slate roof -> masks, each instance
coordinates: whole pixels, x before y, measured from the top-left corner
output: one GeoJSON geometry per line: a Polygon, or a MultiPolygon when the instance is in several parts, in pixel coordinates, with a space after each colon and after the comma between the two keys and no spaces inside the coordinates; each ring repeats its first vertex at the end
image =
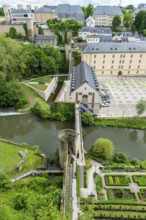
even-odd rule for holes
{"type": "Polygon", "coordinates": [[[113,16],[118,15],[123,16],[123,14],[120,8],[121,7],[115,6],[97,6],[95,10],[93,15],[108,15],[113,16]]]}
{"type": "Polygon", "coordinates": [[[16,9],[12,8],[11,11],[12,14],[18,13],[25,14],[31,13],[33,12],[29,9],[16,9]]]}
{"type": "Polygon", "coordinates": [[[87,26],[81,28],[80,27],[79,32],[88,32],[93,33],[108,34],[112,34],[112,32],[111,28],[107,27],[85,27],[87,26]]]}
{"type": "Polygon", "coordinates": [[[36,12],[35,10],[35,13],[54,13],[52,9],[44,7],[39,8],[36,12]]]}
{"type": "Polygon", "coordinates": [[[59,18],[74,18],[78,20],[84,20],[84,14],[81,8],[81,6],[77,5],[61,4],[59,4],[56,9],[56,13],[59,18]]]}
{"type": "Polygon", "coordinates": [[[34,37],[34,40],[55,40],[56,39],[56,35],[36,35],[38,36],[34,37]]]}
{"type": "Polygon", "coordinates": [[[133,42],[129,43],[116,43],[110,42],[106,43],[101,42],[97,44],[96,43],[90,44],[88,44],[86,48],[83,51],[83,53],[111,53],[115,52],[113,53],[126,52],[146,52],[146,42],[132,43],[133,42]]]}
{"type": "Polygon", "coordinates": [[[96,76],[94,69],[88,65],[88,64],[83,61],[80,64],[75,67],[73,67],[72,79],[71,84],[71,92],[75,91],[77,89],[85,83],[86,83],[95,90],[99,90],[99,86],[96,76]]]}

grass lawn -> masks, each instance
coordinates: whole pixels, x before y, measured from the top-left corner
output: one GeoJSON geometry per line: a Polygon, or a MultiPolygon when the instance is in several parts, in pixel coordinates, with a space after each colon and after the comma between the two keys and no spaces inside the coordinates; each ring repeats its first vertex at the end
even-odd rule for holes
{"type": "Polygon", "coordinates": [[[42,91],[45,91],[47,88],[48,87],[44,84],[31,84],[31,86],[38,89],[42,91]]]}
{"type": "Polygon", "coordinates": [[[25,107],[30,108],[37,102],[37,101],[41,99],[42,101],[42,98],[37,94],[28,86],[23,83],[21,85],[24,91],[24,92],[28,98],[28,105],[25,107]]]}
{"type": "Polygon", "coordinates": [[[0,142],[0,171],[4,172],[8,175],[12,177],[17,176],[29,170],[37,167],[42,165],[43,162],[41,157],[34,155],[34,151],[25,149],[15,145],[6,143],[0,142]],[[24,167],[23,167],[21,172],[18,172],[16,169],[17,164],[18,164],[21,159],[21,158],[18,153],[20,150],[24,151],[26,154],[26,161],[24,167]]]}
{"type": "Polygon", "coordinates": [[[43,77],[37,78],[29,81],[32,82],[37,82],[46,83],[50,83],[52,79],[53,78],[49,76],[45,76],[43,77]]]}
{"type": "Polygon", "coordinates": [[[124,118],[114,119],[116,118],[110,119],[98,119],[95,121],[95,125],[99,126],[108,127],[106,126],[117,127],[126,128],[141,129],[146,129],[146,118],[139,118],[135,117],[137,118],[124,118]]]}

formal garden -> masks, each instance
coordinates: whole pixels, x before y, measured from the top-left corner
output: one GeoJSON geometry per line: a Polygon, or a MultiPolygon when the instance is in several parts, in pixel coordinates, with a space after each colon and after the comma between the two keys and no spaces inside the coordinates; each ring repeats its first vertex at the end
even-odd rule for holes
{"type": "Polygon", "coordinates": [[[104,176],[105,180],[107,186],[129,186],[130,181],[131,183],[130,176],[126,175],[106,175],[104,176]]]}
{"type": "Polygon", "coordinates": [[[132,178],[133,176],[133,181],[139,185],[137,186],[146,186],[146,175],[133,175],[132,178]]]}

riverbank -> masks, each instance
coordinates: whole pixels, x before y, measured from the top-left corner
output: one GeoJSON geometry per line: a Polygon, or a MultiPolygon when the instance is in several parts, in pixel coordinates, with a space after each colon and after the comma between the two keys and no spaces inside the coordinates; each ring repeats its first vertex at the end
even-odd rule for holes
{"type": "Polygon", "coordinates": [[[118,118],[107,119],[103,118],[97,119],[94,121],[94,125],[104,127],[110,127],[108,126],[112,127],[127,128],[137,129],[144,130],[146,129],[146,118],[140,118],[136,117],[134,118],[120,118],[116,119],[118,118]]]}

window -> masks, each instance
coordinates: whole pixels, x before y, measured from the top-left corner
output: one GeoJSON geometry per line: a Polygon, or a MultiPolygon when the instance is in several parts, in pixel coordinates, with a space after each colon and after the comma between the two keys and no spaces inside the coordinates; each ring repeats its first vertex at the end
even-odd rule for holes
{"type": "Polygon", "coordinates": [[[122,54],[121,53],[120,58],[122,58],[122,54]]]}
{"type": "Polygon", "coordinates": [[[112,63],[114,63],[114,60],[112,60],[112,63]]]}
{"type": "Polygon", "coordinates": [[[28,14],[24,14],[24,17],[28,17],[28,14]]]}
{"type": "Polygon", "coordinates": [[[125,58],[125,54],[124,53],[123,58],[125,58]]]}
{"type": "Polygon", "coordinates": [[[140,67],[140,65],[138,65],[138,70],[140,67]]]}
{"type": "Polygon", "coordinates": [[[102,69],[104,69],[104,66],[102,66],[102,69]]]}
{"type": "Polygon", "coordinates": [[[130,60],[130,63],[132,63],[132,60],[130,60]]]}
{"type": "Polygon", "coordinates": [[[88,92],[88,95],[92,95],[91,91],[89,94],[88,92]]]}
{"type": "Polygon", "coordinates": [[[103,55],[103,59],[104,58],[107,56],[103,55]]]}
{"type": "Polygon", "coordinates": [[[138,74],[139,72],[140,71],[135,72],[138,74]]]}
{"type": "Polygon", "coordinates": [[[94,55],[94,58],[96,58],[96,55],[94,55]]]}
{"type": "Polygon", "coordinates": [[[132,59],[133,55],[133,53],[131,56],[132,59]]]}
{"type": "Polygon", "coordinates": [[[81,91],[80,93],[79,91],[79,95],[82,95],[81,91]]]}
{"type": "Polygon", "coordinates": [[[113,69],[113,66],[111,66],[111,69],[113,69]]]}
{"type": "Polygon", "coordinates": [[[115,56],[116,55],[113,55],[113,59],[115,56]]]}
{"type": "Polygon", "coordinates": [[[124,63],[124,59],[123,62],[121,63],[124,63]]]}
{"type": "Polygon", "coordinates": [[[139,60],[139,63],[141,63],[141,60],[139,60]]]}
{"type": "Polygon", "coordinates": [[[104,74],[104,71],[102,71],[102,74],[104,74]]]}
{"type": "Polygon", "coordinates": [[[96,64],[96,60],[94,60],[94,64],[96,64]]]}
{"type": "Polygon", "coordinates": [[[111,71],[111,74],[113,74],[113,71],[111,71]]]}
{"type": "Polygon", "coordinates": [[[129,67],[130,70],[131,66],[131,64],[129,67]]]}
{"type": "Polygon", "coordinates": [[[142,54],[139,56],[142,57],[142,54]]]}
{"type": "Polygon", "coordinates": [[[105,63],[105,60],[103,60],[103,63],[105,63]]]}
{"type": "Polygon", "coordinates": [[[130,74],[130,71],[128,71],[128,74],[130,74]]]}

